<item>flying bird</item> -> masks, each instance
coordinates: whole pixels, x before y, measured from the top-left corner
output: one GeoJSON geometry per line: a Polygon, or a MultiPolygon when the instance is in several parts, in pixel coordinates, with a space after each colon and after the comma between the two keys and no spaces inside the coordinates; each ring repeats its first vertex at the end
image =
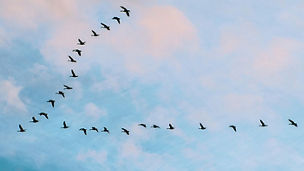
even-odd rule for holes
{"type": "Polygon", "coordinates": [[[51,103],[51,104],[54,109],[55,100],[51,100],[53,99],[46,101],[50,103],[51,103]]]}
{"type": "Polygon", "coordinates": [[[26,129],[22,129],[24,128],[20,125],[22,124],[19,124],[19,130],[16,132],[26,132],[26,129]]]}
{"type": "Polygon", "coordinates": [[[290,123],[289,124],[289,125],[293,125],[293,126],[297,127],[297,122],[296,124],[293,120],[289,119],[288,119],[290,123]]]}
{"type": "Polygon", "coordinates": [[[59,91],[55,94],[58,94],[62,96],[64,99],[65,97],[65,96],[63,92],[61,91],[59,91]]]}
{"type": "Polygon", "coordinates": [[[87,135],[87,129],[83,128],[78,129],[81,131],[83,131],[84,134],[87,135]]]}
{"type": "Polygon", "coordinates": [[[74,69],[71,70],[72,76],[69,77],[77,78],[79,76],[77,75],[76,75],[74,71],[72,70],[74,69]]]}
{"type": "Polygon", "coordinates": [[[67,90],[65,89],[70,90],[72,89],[72,87],[65,85],[64,86],[64,90],[67,90]]]}
{"type": "Polygon", "coordinates": [[[122,6],[119,6],[124,10],[119,11],[121,12],[125,12],[128,17],[130,16],[130,10],[122,6]]]}
{"type": "Polygon", "coordinates": [[[110,30],[110,26],[107,25],[103,23],[101,23],[102,27],[100,28],[106,28],[104,29],[110,30]]]}
{"type": "Polygon", "coordinates": [[[120,23],[120,18],[118,17],[113,17],[112,20],[116,20],[118,23],[119,25],[120,23]]]}
{"type": "Polygon", "coordinates": [[[157,125],[152,125],[151,128],[161,128],[157,125]]]}
{"type": "Polygon", "coordinates": [[[70,127],[69,126],[68,127],[65,121],[63,121],[63,127],[60,128],[66,129],[70,127]]]}
{"type": "Polygon", "coordinates": [[[78,42],[77,45],[85,45],[86,42],[81,40],[82,39],[78,39],[79,44],[78,42]]]}
{"type": "Polygon", "coordinates": [[[127,129],[123,128],[121,128],[122,130],[122,132],[127,133],[125,134],[129,135],[129,131],[127,129]]]}
{"type": "Polygon", "coordinates": [[[32,121],[29,121],[35,123],[39,122],[39,120],[38,120],[34,117],[32,117],[32,121]]]}
{"type": "Polygon", "coordinates": [[[261,119],[260,121],[261,125],[258,126],[263,127],[267,127],[269,125],[266,125],[261,119]]]}
{"type": "Polygon", "coordinates": [[[83,52],[79,49],[74,49],[73,52],[77,52],[78,55],[81,56],[81,52],[83,52]]]}
{"type": "Polygon", "coordinates": [[[199,129],[203,130],[207,128],[205,127],[204,127],[202,123],[199,123],[200,127],[199,129]]]}
{"type": "Polygon", "coordinates": [[[110,133],[108,129],[105,127],[104,128],[102,131],[103,132],[107,132],[109,134],[110,133]]]}
{"type": "Polygon", "coordinates": [[[236,132],[237,131],[236,126],[232,125],[228,126],[230,127],[236,132]]]}
{"type": "Polygon", "coordinates": [[[98,132],[98,129],[95,127],[93,127],[89,130],[93,130],[97,132],[98,132]]]}
{"type": "Polygon", "coordinates": [[[73,62],[76,63],[77,61],[70,56],[68,56],[70,60],[69,61],[69,62],[73,62]]]}
{"type": "Polygon", "coordinates": [[[142,126],[142,127],[146,128],[146,124],[138,124],[138,126],[142,126]]]}
{"type": "Polygon", "coordinates": [[[173,130],[175,128],[170,124],[169,123],[169,128],[166,129],[170,129],[173,130]]]}
{"type": "Polygon", "coordinates": [[[40,116],[44,116],[47,120],[48,118],[48,114],[43,112],[39,113],[40,116]]]}
{"type": "Polygon", "coordinates": [[[93,34],[94,35],[90,35],[96,37],[100,35],[98,34],[93,30],[91,30],[93,34]]]}

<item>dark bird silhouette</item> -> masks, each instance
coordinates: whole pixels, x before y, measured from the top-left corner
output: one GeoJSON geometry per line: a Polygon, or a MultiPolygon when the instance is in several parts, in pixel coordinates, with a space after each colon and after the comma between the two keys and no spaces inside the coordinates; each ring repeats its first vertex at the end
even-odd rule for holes
{"type": "Polygon", "coordinates": [[[161,128],[157,125],[152,125],[151,128],[161,128]]]}
{"type": "Polygon", "coordinates": [[[170,129],[173,130],[175,128],[170,124],[169,123],[169,128],[166,129],[170,129]]]}
{"type": "Polygon", "coordinates": [[[29,121],[35,123],[39,122],[39,120],[38,120],[34,117],[32,117],[32,121],[29,121]]]}
{"type": "Polygon", "coordinates": [[[65,121],[63,121],[63,127],[60,128],[66,129],[70,127],[69,126],[68,127],[65,121]]]}
{"type": "Polygon", "coordinates": [[[95,127],[93,127],[89,130],[95,130],[93,131],[99,132],[97,128],[95,127]]]}
{"type": "Polygon", "coordinates": [[[48,118],[48,114],[43,112],[39,113],[40,116],[44,116],[47,120],[48,118]]]}
{"type": "Polygon", "coordinates": [[[204,127],[202,123],[199,123],[200,127],[199,129],[203,130],[207,128],[205,127],[204,127]]]}
{"type": "Polygon", "coordinates": [[[91,30],[93,34],[94,35],[90,35],[96,37],[100,35],[98,34],[93,30],[91,30]]]}
{"type": "Polygon", "coordinates": [[[122,6],[119,6],[124,10],[119,11],[122,12],[126,13],[126,14],[129,18],[130,14],[130,10],[122,6]]]}
{"type": "Polygon", "coordinates": [[[70,59],[67,61],[72,62],[76,63],[77,61],[70,56],[68,56],[69,58],[70,59]]]}
{"type": "Polygon", "coordinates": [[[103,132],[107,132],[109,134],[110,133],[108,129],[105,127],[104,128],[102,131],[103,132]]]}
{"type": "Polygon", "coordinates": [[[50,103],[51,103],[51,104],[54,109],[55,101],[56,100],[51,100],[53,99],[46,101],[50,103]]]}
{"type": "Polygon", "coordinates": [[[138,124],[138,126],[142,126],[142,127],[146,128],[146,124],[138,124]]]}
{"type": "Polygon", "coordinates": [[[118,23],[119,25],[120,23],[120,18],[118,17],[113,17],[112,20],[116,20],[118,23]]]}
{"type": "Polygon", "coordinates": [[[64,86],[64,90],[67,90],[65,89],[70,90],[72,89],[72,87],[65,85],[64,86]]]}
{"type": "Polygon", "coordinates": [[[24,128],[20,125],[22,124],[19,124],[19,128],[18,132],[26,132],[26,129],[22,129],[24,128]]]}
{"type": "Polygon", "coordinates": [[[236,132],[237,131],[236,126],[232,125],[228,126],[230,127],[236,132]]]}
{"type": "Polygon", "coordinates": [[[269,125],[266,125],[261,119],[260,121],[261,125],[258,126],[263,127],[267,127],[269,125]]]}
{"type": "Polygon", "coordinates": [[[107,25],[103,23],[101,23],[102,27],[100,28],[106,28],[104,29],[110,30],[110,26],[107,25]]]}
{"type": "Polygon", "coordinates": [[[297,122],[296,124],[293,120],[289,119],[288,119],[290,123],[289,124],[289,125],[293,125],[293,126],[297,127],[297,122]]]}
{"type": "Polygon", "coordinates": [[[65,97],[65,96],[63,92],[61,91],[59,91],[55,94],[58,94],[62,96],[64,99],[65,97]]]}
{"type": "Polygon", "coordinates": [[[73,70],[71,70],[72,76],[69,77],[77,78],[78,76],[78,74],[77,76],[73,70]]]}
{"type": "Polygon", "coordinates": [[[129,131],[127,129],[123,128],[121,128],[122,130],[122,132],[127,133],[125,134],[129,135],[129,131]]]}
{"type": "Polygon", "coordinates": [[[78,55],[81,56],[81,52],[83,52],[79,49],[74,49],[73,52],[77,52],[78,55]]]}
{"type": "Polygon", "coordinates": [[[85,45],[86,42],[85,41],[81,41],[81,39],[78,39],[79,44],[78,42],[77,45],[85,45]]]}
{"type": "Polygon", "coordinates": [[[78,129],[81,131],[83,131],[84,134],[87,135],[87,129],[83,128],[78,129]]]}

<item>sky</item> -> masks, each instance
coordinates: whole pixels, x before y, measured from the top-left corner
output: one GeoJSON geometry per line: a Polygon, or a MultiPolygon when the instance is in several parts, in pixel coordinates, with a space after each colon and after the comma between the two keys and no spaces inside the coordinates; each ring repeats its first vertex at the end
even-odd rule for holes
{"type": "Polygon", "coordinates": [[[86,170],[90,171],[101,170],[245,170],[301,170],[304,165],[303,127],[304,89],[304,51],[304,24],[303,1],[263,0],[186,0],[92,0],[86,1],[76,0],[30,0],[26,1],[12,0],[0,0],[0,163],[0,170],[34,171],[39,170],[86,170]],[[86,137],[78,128],[89,128],[93,126],[100,128],[107,127],[110,131],[110,135],[89,131],[86,137]],[[55,93],[63,89],[64,84],[71,86],[72,90],[65,90],[65,99],[55,93]],[[130,17],[120,12],[121,5],[131,10],[130,17]],[[80,48],[84,54],[80,57],[71,50],[80,48]],[[121,25],[110,19],[115,16],[121,17],[121,25]],[[110,31],[101,28],[100,22],[110,25],[110,31]],[[264,128],[258,126],[260,118],[269,126],[264,128]],[[288,118],[298,123],[298,128],[289,125],[288,118]],[[123,127],[131,131],[129,137],[120,131],[123,127]],[[55,108],[45,101],[50,99],[56,99],[55,108]],[[68,63],[68,54],[76,59],[77,63],[68,63]],[[26,129],[25,133],[18,133],[18,123],[26,129]],[[41,111],[49,114],[48,120],[38,115],[41,111]],[[76,45],[78,38],[86,42],[85,46],[76,45]],[[40,121],[35,124],[29,122],[34,115],[40,121]],[[67,122],[69,129],[61,129],[63,120],[67,122]],[[151,124],[158,124],[162,129],[150,129],[151,124]],[[90,30],[94,30],[101,35],[93,38],[90,30]],[[72,68],[79,78],[70,78],[72,68]],[[198,130],[200,121],[208,129],[198,130]],[[167,130],[169,122],[174,125],[175,130],[167,130]],[[238,128],[236,133],[228,126],[233,124],[238,128]],[[147,123],[147,128],[138,127],[138,123],[147,123]]]}

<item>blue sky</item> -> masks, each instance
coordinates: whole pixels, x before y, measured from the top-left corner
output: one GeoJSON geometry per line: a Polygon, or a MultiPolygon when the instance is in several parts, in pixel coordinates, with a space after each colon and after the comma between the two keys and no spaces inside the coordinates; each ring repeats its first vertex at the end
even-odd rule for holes
{"type": "Polygon", "coordinates": [[[119,0],[63,1],[55,0],[51,2],[34,0],[23,2],[16,0],[0,0],[0,127],[0,170],[212,170],[300,170],[304,167],[303,127],[304,89],[303,29],[304,3],[300,1],[289,2],[281,0],[260,1],[224,0],[202,1],[188,0],[142,1],[138,0],[126,1],[119,0]],[[89,131],[86,137],[78,129],[82,127],[89,128],[93,126],[110,128],[110,135],[89,131]],[[66,91],[66,99],[54,94],[63,88],[63,83],[72,86],[74,90],[66,91]],[[158,130],[138,127],[137,123],[156,124],[162,128],[158,130]],[[132,10],[130,18],[120,12],[120,4],[132,10]],[[100,21],[110,25],[112,31],[100,30],[100,21]],[[37,115],[39,111],[49,113],[49,121],[37,115]],[[72,51],[75,47],[83,50],[83,56],[79,57],[72,51]],[[76,45],[78,37],[87,42],[83,48],[76,45]],[[298,128],[288,125],[288,119],[293,119],[299,124],[298,128]],[[120,26],[110,19],[114,16],[122,17],[120,26]],[[270,127],[264,128],[259,127],[259,119],[263,119],[270,127]],[[121,133],[121,126],[130,130],[130,137],[121,133]],[[54,109],[45,101],[55,98],[56,102],[54,109]],[[19,123],[28,131],[25,133],[17,133],[19,123]],[[69,77],[71,68],[80,78],[74,79],[69,77]],[[90,37],[92,29],[100,33],[101,37],[90,37]],[[68,63],[68,54],[77,60],[76,64],[68,63]],[[204,132],[198,129],[200,121],[208,128],[204,132]],[[41,122],[34,124],[29,122],[33,115],[41,122]],[[172,123],[177,129],[171,131],[167,130],[168,123],[172,123]],[[232,124],[236,125],[239,132],[235,133],[228,126],[232,124]],[[63,120],[67,122],[69,129],[61,129],[63,120]]]}

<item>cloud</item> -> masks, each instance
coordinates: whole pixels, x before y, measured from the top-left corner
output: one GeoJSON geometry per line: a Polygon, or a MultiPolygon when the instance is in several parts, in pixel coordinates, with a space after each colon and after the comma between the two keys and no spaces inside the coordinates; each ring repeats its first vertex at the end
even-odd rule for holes
{"type": "Polygon", "coordinates": [[[83,162],[92,161],[97,163],[101,165],[103,165],[107,160],[107,153],[106,151],[102,151],[88,150],[87,152],[83,153],[79,153],[76,158],[78,160],[83,162]]]}
{"type": "Polygon", "coordinates": [[[99,119],[102,115],[103,116],[107,115],[107,113],[105,109],[102,109],[98,107],[93,103],[89,103],[85,105],[85,107],[84,111],[86,115],[91,117],[95,119],[99,119]]]}

